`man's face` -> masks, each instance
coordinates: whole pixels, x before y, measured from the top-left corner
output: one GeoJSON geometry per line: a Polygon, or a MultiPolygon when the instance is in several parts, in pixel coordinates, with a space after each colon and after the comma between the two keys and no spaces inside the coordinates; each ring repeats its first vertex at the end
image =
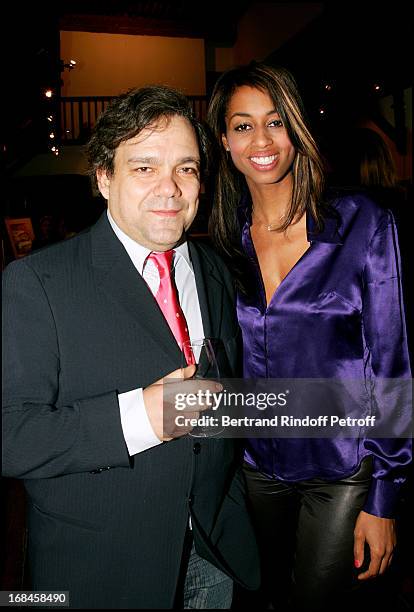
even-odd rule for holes
{"type": "Polygon", "coordinates": [[[200,183],[200,157],[196,136],[193,128],[187,120],[179,116],[173,116],[167,121],[163,118],[155,125],[144,129],[135,137],[120,144],[115,153],[114,172],[111,177],[104,171],[98,171],[97,176],[99,188],[104,198],[108,200],[109,211],[117,224],[127,235],[143,246],[155,251],[165,251],[174,247],[191,224],[197,212],[200,183]]]}

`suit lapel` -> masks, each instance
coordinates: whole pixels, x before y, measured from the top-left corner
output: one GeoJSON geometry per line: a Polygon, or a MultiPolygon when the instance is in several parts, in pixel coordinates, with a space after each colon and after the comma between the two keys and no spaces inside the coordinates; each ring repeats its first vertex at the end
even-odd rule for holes
{"type": "MultiPolygon", "coordinates": [[[[179,363],[181,354],[173,335],[148,286],[135,268],[122,244],[113,232],[105,212],[91,230],[91,242],[92,262],[98,282],[109,298],[120,305],[135,321],[160,349],[168,355],[174,363],[179,363]]],[[[189,250],[194,272],[205,337],[220,337],[222,313],[223,285],[209,251],[201,245],[189,241],[189,250]]]]}
{"type": "Polygon", "coordinates": [[[180,351],[173,335],[149,288],[134,266],[122,244],[118,239],[110,226],[105,212],[91,231],[92,264],[100,286],[111,300],[121,305],[126,313],[134,320],[159,348],[161,352],[169,356],[174,363],[180,363],[180,351]]]}
{"type": "Polygon", "coordinates": [[[205,337],[220,337],[222,312],[223,286],[221,279],[217,274],[216,267],[213,262],[208,251],[199,244],[189,241],[189,250],[194,270],[204,332],[205,337]]]}

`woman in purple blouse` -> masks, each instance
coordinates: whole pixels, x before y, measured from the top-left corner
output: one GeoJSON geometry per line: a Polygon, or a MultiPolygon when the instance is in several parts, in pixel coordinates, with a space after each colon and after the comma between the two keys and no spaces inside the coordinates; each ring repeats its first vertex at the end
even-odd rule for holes
{"type": "Polygon", "coordinates": [[[402,408],[397,385],[383,399],[377,391],[385,380],[410,378],[410,373],[402,303],[397,238],[392,215],[362,195],[354,194],[329,200],[324,194],[324,174],[322,160],[309,129],[296,83],[288,71],[255,63],[227,71],[218,79],[209,105],[209,122],[220,145],[219,161],[211,226],[214,241],[234,273],[238,289],[238,316],[243,338],[244,377],[255,379],[270,378],[360,380],[366,392],[360,403],[361,414],[396,414],[395,432],[386,438],[370,438],[366,427],[358,437],[291,438],[273,437],[246,440],[244,470],[261,553],[265,592],[278,610],[286,597],[293,609],[322,610],[356,578],[363,580],[382,574],[390,564],[396,542],[394,515],[406,467],[410,460],[409,436],[401,437],[411,412],[402,408]]]}

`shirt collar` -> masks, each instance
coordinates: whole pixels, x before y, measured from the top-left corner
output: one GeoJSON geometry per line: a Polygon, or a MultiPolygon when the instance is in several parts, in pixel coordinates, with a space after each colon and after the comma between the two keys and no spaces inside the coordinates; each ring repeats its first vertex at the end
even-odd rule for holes
{"type": "Polygon", "coordinates": [[[343,241],[342,237],[339,231],[340,218],[338,213],[334,214],[335,209],[332,209],[332,212],[328,211],[323,220],[323,226],[320,232],[318,230],[315,221],[311,214],[307,210],[306,216],[307,237],[309,242],[321,242],[342,245],[343,241]]]}
{"type": "MultiPolygon", "coordinates": [[[[306,210],[306,218],[307,238],[309,242],[320,242],[336,244],[342,244],[342,237],[339,232],[338,228],[340,221],[339,215],[333,207],[332,211],[324,217],[324,224],[322,230],[318,231],[315,221],[311,214],[306,210]]],[[[241,227],[245,225],[246,221],[251,226],[252,218],[251,212],[252,208],[250,195],[245,193],[242,197],[237,212],[241,227]]]]}
{"type": "MultiPolygon", "coordinates": [[[[114,232],[126,250],[134,265],[141,275],[143,274],[144,265],[148,256],[152,251],[138,243],[121,230],[111,215],[109,209],[107,209],[107,214],[109,222],[114,232]]],[[[187,241],[174,248],[175,253],[173,265],[175,268],[180,258],[184,260],[191,271],[193,271],[187,241]]]]}

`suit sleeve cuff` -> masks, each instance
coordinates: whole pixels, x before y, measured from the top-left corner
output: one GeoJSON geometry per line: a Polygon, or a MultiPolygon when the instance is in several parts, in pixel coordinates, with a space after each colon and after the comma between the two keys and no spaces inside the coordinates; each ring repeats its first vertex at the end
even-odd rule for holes
{"type": "Polygon", "coordinates": [[[118,399],[120,410],[121,424],[125,440],[128,450],[130,456],[137,454],[155,446],[162,442],[156,435],[153,430],[146,411],[143,396],[143,389],[139,388],[125,393],[118,394],[118,399]]]}
{"type": "Polygon", "coordinates": [[[371,486],[363,510],[368,513],[383,518],[394,518],[396,508],[399,497],[401,486],[400,484],[390,481],[373,478],[371,486]]]}

